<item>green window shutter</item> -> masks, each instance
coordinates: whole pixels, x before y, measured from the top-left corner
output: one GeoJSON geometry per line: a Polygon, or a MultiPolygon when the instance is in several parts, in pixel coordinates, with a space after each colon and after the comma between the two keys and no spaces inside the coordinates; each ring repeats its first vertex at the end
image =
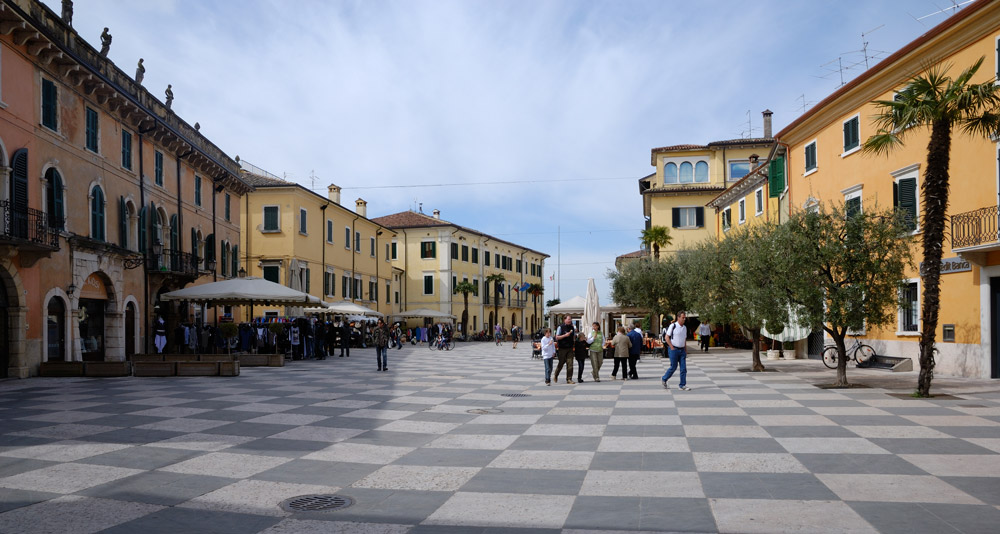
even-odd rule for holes
{"type": "Polygon", "coordinates": [[[452,278],[452,295],[457,294],[457,276],[453,275],[452,278]]]}
{"type": "Polygon", "coordinates": [[[261,269],[263,270],[263,278],[274,283],[279,283],[279,267],[275,266],[265,266],[261,269]]]}
{"type": "Polygon", "coordinates": [[[229,193],[226,193],[225,198],[225,220],[230,222],[231,218],[231,197],[229,193]]]}
{"type": "Polygon", "coordinates": [[[459,254],[459,248],[457,243],[451,243],[451,259],[456,260],[458,260],[459,254]]]}
{"type": "Polygon", "coordinates": [[[768,189],[770,198],[778,198],[785,189],[785,174],[784,157],[780,157],[770,160],[768,172],[768,189]]]}
{"type": "Polygon", "coordinates": [[[147,207],[142,207],[139,214],[138,233],[138,242],[137,244],[139,253],[145,253],[147,246],[147,219],[146,215],[147,211],[147,207]]]}
{"type": "Polygon", "coordinates": [[[916,178],[905,178],[898,181],[897,205],[899,210],[903,213],[905,220],[906,227],[910,230],[916,229],[917,223],[917,203],[916,178]]]}
{"type": "Polygon", "coordinates": [[[696,207],[696,226],[699,228],[704,227],[704,207],[696,207]]]}
{"type": "Polygon", "coordinates": [[[128,228],[126,203],[124,198],[122,195],[119,202],[119,223],[120,241],[119,243],[122,248],[128,248],[128,228]]]}
{"type": "MultiPolygon", "coordinates": [[[[305,268],[305,288],[304,292],[309,293],[311,289],[311,271],[309,268],[305,268]]],[[[234,251],[235,254],[235,248],[234,251]]],[[[235,266],[235,260],[234,263],[235,266]]]]}
{"type": "Polygon", "coordinates": [[[96,111],[88,107],[86,110],[86,148],[94,152],[98,152],[98,115],[96,111]]]}
{"type": "Polygon", "coordinates": [[[397,257],[397,243],[392,241],[391,246],[391,259],[396,259],[397,257]]]}
{"type": "Polygon", "coordinates": [[[680,208],[671,208],[672,214],[672,224],[671,222],[673,228],[677,228],[681,226],[680,219],[680,208]]]}
{"type": "Polygon", "coordinates": [[[436,258],[436,242],[431,242],[431,258],[436,258]]]}
{"type": "MultiPolygon", "coordinates": [[[[232,258],[231,260],[232,264],[232,268],[231,272],[233,276],[238,276],[239,270],[239,246],[237,245],[232,247],[232,258]]],[[[308,268],[307,270],[307,277],[308,275],[308,268]]]]}
{"type": "Polygon", "coordinates": [[[46,79],[42,79],[42,124],[47,127],[53,130],[57,130],[58,126],[58,110],[57,89],[54,83],[46,79]]]}

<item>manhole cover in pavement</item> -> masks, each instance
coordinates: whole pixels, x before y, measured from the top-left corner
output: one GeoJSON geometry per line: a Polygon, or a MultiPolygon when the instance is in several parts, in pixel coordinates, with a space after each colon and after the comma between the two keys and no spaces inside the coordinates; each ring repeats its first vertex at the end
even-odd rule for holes
{"type": "Polygon", "coordinates": [[[353,498],[332,494],[314,494],[294,497],[286,500],[281,503],[281,508],[290,512],[300,512],[331,511],[346,508],[354,504],[353,498]]]}
{"type": "Polygon", "coordinates": [[[530,397],[531,395],[523,393],[502,393],[501,396],[510,397],[530,397]]]}
{"type": "Polygon", "coordinates": [[[503,413],[503,410],[497,409],[471,409],[466,412],[470,414],[482,415],[491,414],[496,414],[503,413]]]}

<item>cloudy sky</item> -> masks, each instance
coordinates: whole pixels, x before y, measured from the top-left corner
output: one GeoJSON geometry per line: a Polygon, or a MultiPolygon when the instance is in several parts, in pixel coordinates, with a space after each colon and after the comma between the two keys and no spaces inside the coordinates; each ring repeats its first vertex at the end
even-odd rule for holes
{"type": "MultiPolygon", "coordinates": [[[[862,33],[866,33],[870,55],[882,58],[942,21],[948,14],[929,15],[950,2],[929,0],[741,1],[398,0],[319,1],[305,0],[75,0],[74,28],[97,49],[105,25],[114,37],[109,57],[129,75],[141,56],[146,67],[144,85],[158,96],[172,83],[175,111],[230,155],[324,193],[331,182],[344,187],[345,204],[359,197],[367,199],[370,218],[409,209],[441,210],[443,218],[550,254],[545,277],[561,272],[561,281],[546,281],[546,298],[583,295],[588,277],[595,278],[603,303],[610,294],[605,274],[618,254],[637,250],[644,217],[636,180],[650,173],[651,147],[761,135],[761,110],[774,110],[775,132],[840,85],[836,64],[862,65],[843,72],[845,82],[863,71],[862,33]]],[[[58,14],[60,0],[44,0],[58,14]]]]}

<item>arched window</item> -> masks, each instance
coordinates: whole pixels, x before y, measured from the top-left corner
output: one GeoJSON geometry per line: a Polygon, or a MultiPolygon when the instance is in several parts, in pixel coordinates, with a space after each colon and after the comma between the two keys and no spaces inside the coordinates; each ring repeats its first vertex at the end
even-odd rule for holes
{"type": "Polygon", "coordinates": [[[45,176],[46,182],[46,205],[48,227],[60,230],[64,229],[65,221],[65,215],[63,189],[63,181],[58,171],[54,168],[49,168],[46,172],[45,176]]]}
{"type": "Polygon", "coordinates": [[[63,361],[65,358],[66,342],[65,335],[66,306],[62,298],[55,296],[50,299],[47,308],[47,319],[46,332],[47,338],[46,357],[47,361],[63,361]]]}
{"type": "Polygon", "coordinates": [[[689,162],[682,162],[679,168],[679,183],[693,183],[693,165],[689,162]]]}
{"type": "Polygon", "coordinates": [[[664,165],[664,184],[676,184],[678,180],[678,174],[677,165],[674,163],[668,163],[664,165]]]}
{"type": "Polygon", "coordinates": [[[700,161],[695,164],[694,181],[697,183],[707,183],[709,180],[708,163],[704,161],[700,161]]]}
{"type": "Polygon", "coordinates": [[[100,186],[94,186],[91,196],[90,218],[91,224],[91,230],[90,235],[93,240],[105,241],[105,200],[103,191],[100,186]]]}

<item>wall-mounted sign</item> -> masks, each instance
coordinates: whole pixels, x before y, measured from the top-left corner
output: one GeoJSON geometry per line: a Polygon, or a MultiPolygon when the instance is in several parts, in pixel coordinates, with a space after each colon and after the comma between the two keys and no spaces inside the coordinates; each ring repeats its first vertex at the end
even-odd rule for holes
{"type": "MultiPolygon", "coordinates": [[[[940,271],[941,275],[962,272],[967,272],[972,270],[971,263],[967,260],[960,257],[955,257],[951,258],[945,258],[941,260],[941,266],[940,271]]],[[[924,273],[924,263],[920,262],[920,270],[922,276],[924,273]]]]}
{"type": "Polygon", "coordinates": [[[107,293],[105,285],[101,279],[96,273],[91,273],[84,282],[80,292],[80,298],[85,299],[107,300],[107,293]]]}

